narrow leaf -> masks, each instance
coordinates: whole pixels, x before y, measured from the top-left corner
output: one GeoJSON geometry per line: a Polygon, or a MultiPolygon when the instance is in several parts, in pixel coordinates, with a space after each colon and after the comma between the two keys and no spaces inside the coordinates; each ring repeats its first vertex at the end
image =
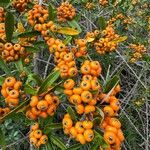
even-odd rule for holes
{"type": "Polygon", "coordinates": [[[66,147],[64,143],[66,142],[62,142],[62,141],[58,136],[50,135],[50,138],[53,144],[54,144],[62,150],[66,150],[66,147]]]}
{"type": "Polygon", "coordinates": [[[70,35],[75,36],[73,35],[78,35],[80,33],[78,31],[72,28],[66,27],[62,27],[58,29],[57,32],[65,35],[70,35]]]}
{"type": "Polygon", "coordinates": [[[31,31],[29,32],[25,32],[18,35],[19,39],[20,38],[32,37],[40,35],[40,32],[36,31],[31,31]]]}
{"type": "Polygon", "coordinates": [[[6,148],[6,143],[5,138],[6,140],[4,133],[0,127],[0,146],[2,149],[3,150],[6,148]]]}
{"type": "Polygon", "coordinates": [[[10,0],[0,0],[0,7],[5,7],[9,4],[10,0]]]}
{"type": "Polygon", "coordinates": [[[71,42],[72,38],[73,37],[69,36],[62,42],[66,45],[69,44],[71,42]]]}
{"type": "Polygon", "coordinates": [[[77,117],[74,110],[73,110],[71,106],[68,106],[67,109],[67,111],[71,117],[74,121],[77,121],[77,117]]]}
{"type": "Polygon", "coordinates": [[[56,9],[52,6],[51,2],[48,7],[49,15],[48,19],[52,21],[54,21],[56,15],[55,10],[56,9]]]}
{"type": "Polygon", "coordinates": [[[25,49],[27,52],[31,52],[35,53],[39,51],[40,49],[36,47],[29,46],[25,46],[25,49]]]}
{"type": "Polygon", "coordinates": [[[26,84],[24,87],[24,92],[28,94],[35,95],[37,94],[37,90],[31,87],[30,85],[26,84]]]}
{"type": "Polygon", "coordinates": [[[14,17],[12,13],[11,12],[7,12],[5,18],[5,28],[6,38],[8,42],[10,42],[12,38],[14,30],[14,17]]]}
{"type": "Polygon", "coordinates": [[[69,26],[73,28],[78,30],[79,33],[83,32],[82,31],[81,27],[80,26],[77,22],[76,20],[71,20],[73,21],[68,21],[69,26]]]}
{"type": "Polygon", "coordinates": [[[97,26],[100,28],[98,29],[104,30],[105,29],[107,24],[104,18],[105,17],[100,16],[102,17],[99,17],[97,21],[97,26]]]}
{"type": "Polygon", "coordinates": [[[58,79],[60,75],[60,71],[58,70],[55,71],[48,76],[42,84],[38,91],[38,94],[42,94],[43,92],[47,91],[48,88],[51,88],[51,85],[58,79]]]}
{"type": "Polygon", "coordinates": [[[113,40],[112,42],[117,43],[123,42],[124,41],[129,37],[125,36],[122,36],[124,37],[119,37],[113,40]]]}
{"type": "Polygon", "coordinates": [[[45,134],[49,134],[51,131],[56,130],[62,129],[62,123],[54,123],[50,124],[44,128],[44,132],[45,134]]]}
{"type": "Polygon", "coordinates": [[[11,71],[10,70],[6,64],[0,56],[0,67],[7,75],[11,75],[11,71]]]}
{"type": "Polygon", "coordinates": [[[4,77],[0,76],[0,87],[2,85],[5,79],[4,77]]]}
{"type": "Polygon", "coordinates": [[[66,149],[67,150],[78,150],[82,147],[84,146],[79,143],[77,144],[75,144],[66,149]]]}

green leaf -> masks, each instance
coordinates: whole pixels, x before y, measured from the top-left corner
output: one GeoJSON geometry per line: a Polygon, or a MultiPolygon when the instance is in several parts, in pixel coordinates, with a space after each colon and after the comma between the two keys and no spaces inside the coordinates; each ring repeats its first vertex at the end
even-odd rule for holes
{"type": "Polygon", "coordinates": [[[73,110],[71,106],[68,106],[67,109],[67,111],[71,117],[74,121],[77,121],[77,117],[74,110],[73,110]]]}
{"type": "Polygon", "coordinates": [[[58,130],[63,128],[62,125],[62,123],[54,123],[50,124],[46,126],[45,125],[44,132],[45,134],[49,134],[52,130],[58,130]]]}
{"type": "Polygon", "coordinates": [[[54,137],[54,135],[50,135],[50,139],[52,142],[54,144],[62,150],[66,150],[66,147],[64,143],[66,142],[62,142],[62,141],[59,137],[55,135],[54,137]]]}
{"type": "Polygon", "coordinates": [[[78,35],[79,34],[78,30],[72,29],[74,28],[64,27],[60,27],[59,30],[58,28],[56,32],[64,35],[72,35],[70,36],[78,35]]]}
{"type": "Polygon", "coordinates": [[[10,70],[6,64],[0,56],[0,67],[7,75],[11,75],[11,71],[10,70]]]}
{"type": "Polygon", "coordinates": [[[43,92],[47,91],[48,87],[49,89],[53,83],[58,79],[60,75],[60,71],[58,70],[55,71],[48,76],[42,84],[38,91],[38,95],[43,93],[43,92]]]}
{"type": "Polygon", "coordinates": [[[63,42],[66,46],[68,44],[71,42],[72,38],[72,36],[68,36],[63,42]]]}
{"type": "Polygon", "coordinates": [[[120,79],[119,80],[119,76],[115,75],[116,76],[112,76],[114,77],[112,78],[108,81],[104,87],[104,93],[107,93],[118,84],[120,79]]]}
{"type": "Polygon", "coordinates": [[[79,33],[83,32],[82,31],[81,27],[80,26],[77,22],[76,20],[73,20],[71,21],[66,22],[69,24],[70,28],[71,27],[78,30],[79,33]]]}
{"type": "Polygon", "coordinates": [[[36,47],[29,46],[25,46],[25,49],[27,52],[31,52],[35,53],[39,51],[40,49],[36,47]]]}
{"type": "Polygon", "coordinates": [[[90,150],[98,150],[100,146],[99,142],[94,142],[92,146],[91,145],[90,150]]]}
{"type": "Polygon", "coordinates": [[[67,150],[78,150],[82,147],[84,146],[79,143],[77,144],[75,144],[66,149],[67,150]]]}
{"type": "Polygon", "coordinates": [[[26,84],[24,87],[24,92],[28,94],[35,95],[37,95],[37,90],[31,87],[30,85],[26,84]]]}
{"type": "Polygon", "coordinates": [[[0,146],[2,149],[3,150],[6,148],[6,143],[5,138],[6,140],[4,133],[0,127],[0,146]]]}
{"type": "Polygon", "coordinates": [[[5,7],[9,4],[10,0],[0,0],[0,7],[5,7]]]}
{"type": "Polygon", "coordinates": [[[40,35],[40,32],[36,31],[31,31],[29,32],[25,32],[18,35],[19,38],[23,38],[32,37],[40,35]]]}
{"type": "Polygon", "coordinates": [[[100,108],[96,107],[96,112],[100,115],[101,119],[101,123],[104,119],[104,113],[100,108]]]}
{"type": "Polygon", "coordinates": [[[52,21],[54,21],[56,15],[55,10],[55,9],[51,3],[50,3],[48,7],[49,15],[48,19],[52,21]]]}
{"type": "Polygon", "coordinates": [[[0,76],[0,87],[2,85],[5,79],[4,77],[0,76]]]}
{"type": "Polygon", "coordinates": [[[0,43],[3,43],[4,45],[5,41],[4,40],[0,38],[0,43]]]}
{"type": "Polygon", "coordinates": [[[99,29],[104,30],[106,28],[107,24],[104,18],[104,16],[103,18],[102,16],[98,18],[97,23],[96,23],[99,29]]]}
{"type": "Polygon", "coordinates": [[[55,150],[53,147],[52,143],[48,142],[45,146],[46,146],[47,150],[55,150]]]}
{"type": "Polygon", "coordinates": [[[15,62],[15,65],[16,67],[19,72],[23,72],[24,71],[23,67],[24,69],[22,59],[19,59],[19,60],[15,62]]]}
{"type": "Polygon", "coordinates": [[[7,12],[5,18],[5,28],[6,38],[8,42],[12,42],[11,41],[13,35],[14,29],[14,17],[12,13],[11,12],[7,12]]]}

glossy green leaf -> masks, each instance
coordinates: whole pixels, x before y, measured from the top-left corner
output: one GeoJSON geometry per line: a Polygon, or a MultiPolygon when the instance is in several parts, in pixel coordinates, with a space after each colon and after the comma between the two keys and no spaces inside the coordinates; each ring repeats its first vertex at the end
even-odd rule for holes
{"type": "Polygon", "coordinates": [[[49,15],[48,19],[52,21],[54,21],[54,20],[56,16],[55,8],[54,8],[52,4],[50,3],[48,7],[49,15]]]}
{"type": "Polygon", "coordinates": [[[82,31],[81,27],[80,26],[77,22],[76,20],[73,20],[71,21],[66,22],[69,24],[70,28],[71,27],[78,30],[79,33],[83,32],[82,31]]]}
{"type": "Polygon", "coordinates": [[[66,147],[64,143],[66,142],[62,142],[62,138],[61,140],[58,136],[50,135],[50,139],[52,142],[54,144],[62,150],[66,150],[66,147]]]}
{"type": "Polygon", "coordinates": [[[101,123],[103,121],[104,117],[104,113],[100,108],[96,107],[96,112],[100,115],[101,119],[101,123]]]}
{"type": "Polygon", "coordinates": [[[35,53],[39,51],[40,51],[40,49],[36,47],[30,46],[25,46],[25,50],[28,52],[32,52],[35,53]]]}
{"type": "Polygon", "coordinates": [[[72,36],[68,36],[63,42],[66,46],[68,44],[71,42],[72,38],[72,36]]]}
{"type": "Polygon", "coordinates": [[[6,64],[0,56],[0,67],[7,75],[11,75],[11,71],[10,70],[6,64]]]}
{"type": "Polygon", "coordinates": [[[11,41],[13,35],[14,29],[14,17],[12,13],[11,12],[7,12],[5,18],[5,27],[6,39],[8,42],[12,42],[11,41]]]}
{"type": "Polygon", "coordinates": [[[10,0],[0,0],[0,7],[5,7],[9,4],[10,0]]]}
{"type": "Polygon", "coordinates": [[[98,18],[97,23],[96,23],[99,28],[99,29],[104,30],[106,28],[107,24],[104,17],[102,17],[102,16],[98,18]]]}
{"type": "Polygon", "coordinates": [[[61,27],[57,29],[57,33],[59,33],[65,35],[69,35],[74,36],[79,34],[79,31],[73,28],[65,27],[61,27]]]}
{"type": "Polygon", "coordinates": [[[31,31],[29,32],[25,32],[18,35],[19,38],[25,38],[32,37],[40,35],[40,32],[36,31],[31,31]]]}
{"type": "Polygon", "coordinates": [[[53,147],[52,143],[48,142],[45,146],[46,146],[47,150],[55,150],[53,147]]]}
{"type": "Polygon", "coordinates": [[[0,87],[2,85],[5,79],[4,77],[0,76],[0,87]]]}
{"type": "Polygon", "coordinates": [[[6,140],[4,133],[0,127],[0,148],[1,146],[2,150],[5,150],[6,146],[6,143],[5,138],[6,140]]]}
{"type": "Polygon", "coordinates": [[[74,121],[77,121],[77,117],[74,110],[73,110],[71,106],[68,106],[67,109],[67,111],[71,117],[74,121]]]}
{"type": "Polygon", "coordinates": [[[40,87],[38,91],[38,94],[42,94],[42,93],[47,91],[49,87],[50,89],[52,85],[57,79],[58,79],[60,75],[60,71],[58,70],[55,71],[48,76],[45,80],[40,87]]]}
{"type": "Polygon", "coordinates": [[[107,93],[118,84],[120,79],[119,80],[119,76],[116,75],[108,81],[104,87],[104,93],[107,93]]]}
{"type": "Polygon", "coordinates": [[[90,150],[98,150],[100,146],[99,142],[94,142],[90,148],[90,150]]]}
{"type": "Polygon", "coordinates": [[[51,133],[50,132],[54,130],[58,130],[63,128],[62,125],[62,123],[50,123],[52,124],[48,124],[44,129],[44,133],[47,134],[51,133]]]}
{"type": "Polygon", "coordinates": [[[66,149],[67,150],[78,150],[82,147],[84,146],[79,143],[77,144],[75,144],[66,149]]]}
{"type": "Polygon", "coordinates": [[[37,90],[30,86],[31,85],[26,84],[25,86],[24,84],[24,91],[26,94],[37,95],[37,90]]]}
{"type": "Polygon", "coordinates": [[[23,72],[23,67],[24,69],[22,59],[19,59],[19,60],[15,62],[15,65],[16,67],[19,72],[23,72]]]}

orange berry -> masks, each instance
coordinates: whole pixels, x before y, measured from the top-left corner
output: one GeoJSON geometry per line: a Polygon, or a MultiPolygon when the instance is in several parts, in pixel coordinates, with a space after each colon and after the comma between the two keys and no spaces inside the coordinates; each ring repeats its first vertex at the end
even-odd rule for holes
{"type": "Polygon", "coordinates": [[[76,137],[77,141],[78,141],[82,144],[86,144],[86,142],[85,137],[81,134],[77,134],[77,139],[76,137]]]}
{"type": "Polygon", "coordinates": [[[75,85],[75,84],[74,80],[70,79],[67,79],[64,83],[64,88],[67,89],[71,90],[75,85]]]}
{"type": "Polygon", "coordinates": [[[82,88],[78,87],[74,87],[73,89],[73,93],[76,94],[80,95],[82,92],[83,91],[82,88]]]}
{"type": "Polygon", "coordinates": [[[53,116],[55,112],[56,108],[56,107],[53,103],[51,106],[50,104],[47,110],[47,114],[51,116],[53,116]]]}
{"type": "Polygon", "coordinates": [[[91,88],[91,84],[90,81],[83,80],[80,85],[80,87],[84,90],[89,90],[91,88]]]}
{"type": "Polygon", "coordinates": [[[87,91],[83,91],[81,95],[81,98],[83,102],[87,103],[91,101],[92,100],[92,96],[91,92],[87,91]]]}
{"type": "Polygon", "coordinates": [[[35,137],[31,137],[33,138],[30,138],[30,143],[35,146],[37,143],[37,139],[35,137]]]}
{"type": "Polygon", "coordinates": [[[36,107],[38,103],[39,99],[38,100],[38,96],[33,96],[31,97],[30,106],[32,107],[36,107]]]}
{"type": "Polygon", "coordinates": [[[116,118],[110,118],[109,123],[110,125],[118,129],[122,128],[121,127],[121,124],[119,120],[116,118]]]}
{"type": "Polygon", "coordinates": [[[106,131],[110,131],[116,134],[117,134],[118,130],[117,132],[117,128],[113,127],[114,126],[107,125],[105,128],[106,131]]]}
{"type": "Polygon", "coordinates": [[[65,89],[67,90],[64,90],[64,94],[65,94],[69,96],[70,96],[74,93],[73,92],[72,90],[65,89]]]}
{"type": "Polygon", "coordinates": [[[31,130],[37,130],[39,128],[39,124],[37,122],[35,123],[31,126],[31,130]]]}
{"type": "Polygon", "coordinates": [[[73,77],[74,76],[77,74],[77,69],[75,67],[71,67],[73,68],[70,68],[68,72],[69,76],[73,77]]]}
{"type": "Polygon", "coordinates": [[[42,100],[38,102],[37,107],[38,109],[43,111],[47,109],[48,108],[48,104],[46,100],[42,100]]]}
{"type": "Polygon", "coordinates": [[[123,142],[125,138],[121,129],[119,129],[117,133],[117,136],[121,142],[123,142]]]}
{"type": "Polygon", "coordinates": [[[8,87],[9,85],[9,87],[14,85],[16,81],[17,80],[13,77],[7,77],[4,82],[8,87]]]}
{"type": "Polygon", "coordinates": [[[33,114],[29,109],[26,113],[26,117],[32,120],[36,120],[37,118],[37,116],[33,114]]]}
{"type": "Polygon", "coordinates": [[[93,130],[89,129],[87,129],[83,132],[85,133],[83,134],[85,139],[87,142],[91,142],[92,141],[94,137],[94,133],[93,130]]]}
{"type": "Polygon", "coordinates": [[[85,106],[85,114],[91,113],[95,111],[96,110],[95,106],[90,105],[86,105],[88,106],[85,106]]]}
{"type": "Polygon", "coordinates": [[[97,61],[91,61],[90,66],[92,69],[96,70],[100,68],[100,63],[97,61]]]}
{"type": "Polygon", "coordinates": [[[84,112],[84,105],[80,104],[78,105],[76,105],[76,110],[78,114],[83,114],[84,112]]]}
{"type": "Polygon", "coordinates": [[[32,106],[31,111],[33,114],[38,116],[41,112],[41,111],[36,108],[38,107],[33,107],[32,106]]]}
{"type": "Polygon", "coordinates": [[[91,84],[92,90],[100,90],[100,85],[98,81],[99,80],[91,80],[91,84]]]}
{"type": "Polygon", "coordinates": [[[14,98],[14,99],[19,97],[19,92],[16,90],[14,89],[9,92],[9,96],[12,98],[14,98]]]}
{"type": "Polygon", "coordinates": [[[75,94],[71,96],[70,99],[71,103],[76,104],[81,104],[81,97],[79,95],[75,94]]]}
{"type": "Polygon", "coordinates": [[[40,117],[45,119],[45,117],[46,119],[48,115],[47,112],[43,111],[39,114],[40,117]]]}
{"type": "Polygon", "coordinates": [[[82,78],[82,80],[89,81],[93,80],[92,79],[92,76],[90,75],[84,75],[82,78]]]}
{"type": "Polygon", "coordinates": [[[83,121],[83,127],[86,129],[92,129],[93,127],[93,122],[91,121],[85,120],[87,121],[83,121]]]}
{"type": "Polygon", "coordinates": [[[76,129],[78,133],[82,134],[84,132],[83,123],[80,121],[78,121],[77,123],[76,121],[75,128],[76,129]]]}
{"type": "Polygon", "coordinates": [[[65,117],[62,122],[64,128],[71,128],[73,124],[72,120],[70,119],[72,118],[67,118],[65,117]]]}
{"type": "Polygon", "coordinates": [[[93,99],[87,104],[92,105],[96,105],[97,104],[97,100],[95,99],[93,99]]]}
{"type": "Polygon", "coordinates": [[[36,139],[40,139],[42,135],[42,131],[38,129],[39,130],[35,130],[33,134],[36,139]]]}
{"type": "Polygon", "coordinates": [[[77,136],[77,129],[76,131],[75,127],[71,127],[70,130],[70,135],[72,138],[76,138],[77,136]]]}
{"type": "Polygon", "coordinates": [[[104,140],[109,144],[114,144],[116,141],[116,136],[113,132],[107,131],[105,132],[104,133],[104,140]]]}
{"type": "Polygon", "coordinates": [[[14,85],[14,89],[17,90],[19,90],[22,85],[22,82],[21,81],[17,81],[14,85]]]}
{"type": "Polygon", "coordinates": [[[91,70],[89,65],[85,65],[85,64],[81,66],[81,73],[86,75],[89,74],[90,74],[90,70],[91,70]]]}
{"type": "Polygon", "coordinates": [[[46,144],[48,141],[48,137],[46,135],[42,135],[40,139],[40,143],[42,144],[46,144]]]}
{"type": "Polygon", "coordinates": [[[44,97],[48,104],[49,105],[51,105],[53,103],[52,96],[50,94],[46,94],[45,97],[44,97]]]}
{"type": "Polygon", "coordinates": [[[113,109],[109,106],[105,106],[103,109],[105,115],[109,116],[111,116],[109,117],[114,116],[114,114],[115,114],[113,109]]]}

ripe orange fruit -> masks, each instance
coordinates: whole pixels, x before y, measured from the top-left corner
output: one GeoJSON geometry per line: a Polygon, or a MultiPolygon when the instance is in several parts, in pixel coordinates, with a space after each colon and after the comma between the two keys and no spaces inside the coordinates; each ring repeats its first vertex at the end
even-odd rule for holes
{"type": "Polygon", "coordinates": [[[42,144],[46,144],[48,140],[48,137],[46,135],[42,135],[40,139],[40,143],[42,144]]]}
{"type": "Polygon", "coordinates": [[[76,121],[75,128],[77,132],[78,133],[82,134],[84,132],[83,123],[80,121],[78,121],[77,123],[76,121]]]}
{"type": "Polygon", "coordinates": [[[91,88],[91,84],[90,81],[83,80],[80,85],[80,87],[84,90],[89,90],[91,88]]]}
{"type": "Polygon", "coordinates": [[[31,137],[33,138],[30,138],[30,143],[35,146],[37,143],[37,139],[35,137],[31,137]]]}
{"type": "Polygon", "coordinates": [[[80,95],[82,92],[83,91],[82,88],[78,87],[74,87],[73,89],[73,93],[76,94],[80,95]]]}
{"type": "Polygon", "coordinates": [[[64,88],[67,89],[71,90],[75,85],[75,84],[74,80],[70,79],[67,79],[64,83],[64,88]]]}
{"type": "Polygon", "coordinates": [[[105,115],[109,116],[111,116],[109,117],[114,116],[114,114],[115,114],[113,109],[109,106],[105,106],[103,109],[105,115]]]}
{"type": "Polygon", "coordinates": [[[85,64],[81,66],[81,73],[86,75],[90,74],[90,70],[91,70],[89,65],[85,65],[85,64]]]}
{"type": "Polygon", "coordinates": [[[37,107],[39,110],[43,111],[47,109],[48,108],[48,104],[46,100],[42,100],[38,102],[37,107]]]}
{"type": "Polygon", "coordinates": [[[33,96],[31,97],[30,106],[33,107],[37,106],[38,102],[39,101],[38,96],[33,96]]]}
{"type": "Polygon", "coordinates": [[[104,133],[104,140],[109,144],[114,144],[116,141],[116,136],[113,132],[107,131],[105,132],[104,133]]]}
{"type": "Polygon", "coordinates": [[[19,97],[19,93],[18,90],[13,89],[13,91],[12,89],[9,93],[9,95],[11,98],[15,98],[14,99],[19,97]]]}
{"type": "Polygon", "coordinates": [[[72,138],[76,138],[77,136],[77,129],[76,131],[75,127],[71,127],[70,130],[70,135],[72,138]]]}
{"type": "Polygon", "coordinates": [[[83,114],[84,112],[84,105],[82,104],[78,104],[80,105],[76,105],[76,107],[75,107],[78,114],[83,114]]]}
{"type": "Polygon", "coordinates": [[[75,94],[70,97],[70,101],[74,104],[81,104],[81,99],[80,95],[75,94]]]}
{"type": "Polygon", "coordinates": [[[117,136],[122,143],[125,139],[125,138],[121,129],[119,129],[117,133],[117,136]]]}
{"type": "Polygon", "coordinates": [[[35,130],[33,134],[36,139],[40,139],[42,135],[42,131],[38,129],[39,130],[35,130]]]}
{"type": "Polygon", "coordinates": [[[77,141],[78,141],[82,144],[85,144],[86,142],[85,137],[81,134],[77,134],[77,139],[76,137],[77,141]]]}
{"type": "Polygon", "coordinates": [[[87,142],[91,142],[92,141],[94,137],[94,133],[93,130],[89,129],[87,129],[83,132],[85,133],[83,134],[85,139],[87,142]]]}
{"type": "Polygon", "coordinates": [[[118,131],[117,128],[114,127],[109,125],[106,125],[105,129],[106,131],[110,131],[116,134],[117,134],[118,131]]]}
{"type": "Polygon", "coordinates": [[[81,95],[81,98],[83,102],[87,103],[91,101],[92,100],[92,96],[91,92],[87,91],[83,91],[81,95]]]}
{"type": "Polygon", "coordinates": [[[37,122],[35,123],[31,126],[31,130],[37,130],[39,128],[39,124],[37,122]]]}
{"type": "Polygon", "coordinates": [[[53,97],[49,94],[46,94],[45,97],[44,97],[48,104],[49,105],[51,105],[53,101],[52,98],[53,97]]]}
{"type": "Polygon", "coordinates": [[[109,123],[110,125],[118,129],[122,128],[121,127],[121,124],[119,120],[116,118],[110,118],[109,123]]]}
{"type": "Polygon", "coordinates": [[[83,127],[86,129],[92,129],[93,125],[93,122],[91,121],[86,120],[84,121],[83,122],[83,127]]]}
{"type": "Polygon", "coordinates": [[[9,87],[14,85],[16,81],[17,80],[13,77],[7,77],[4,82],[8,87],[9,85],[9,87]]]}
{"type": "Polygon", "coordinates": [[[69,118],[65,117],[62,122],[64,128],[71,128],[73,124],[73,120],[72,122],[71,118],[69,118]]]}
{"type": "Polygon", "coordinates": [[[85,106],[85,114],[91,113],[95,111],[96,110],[95,106],[90,105],[86,105],[88,106],[85,106]]]}

